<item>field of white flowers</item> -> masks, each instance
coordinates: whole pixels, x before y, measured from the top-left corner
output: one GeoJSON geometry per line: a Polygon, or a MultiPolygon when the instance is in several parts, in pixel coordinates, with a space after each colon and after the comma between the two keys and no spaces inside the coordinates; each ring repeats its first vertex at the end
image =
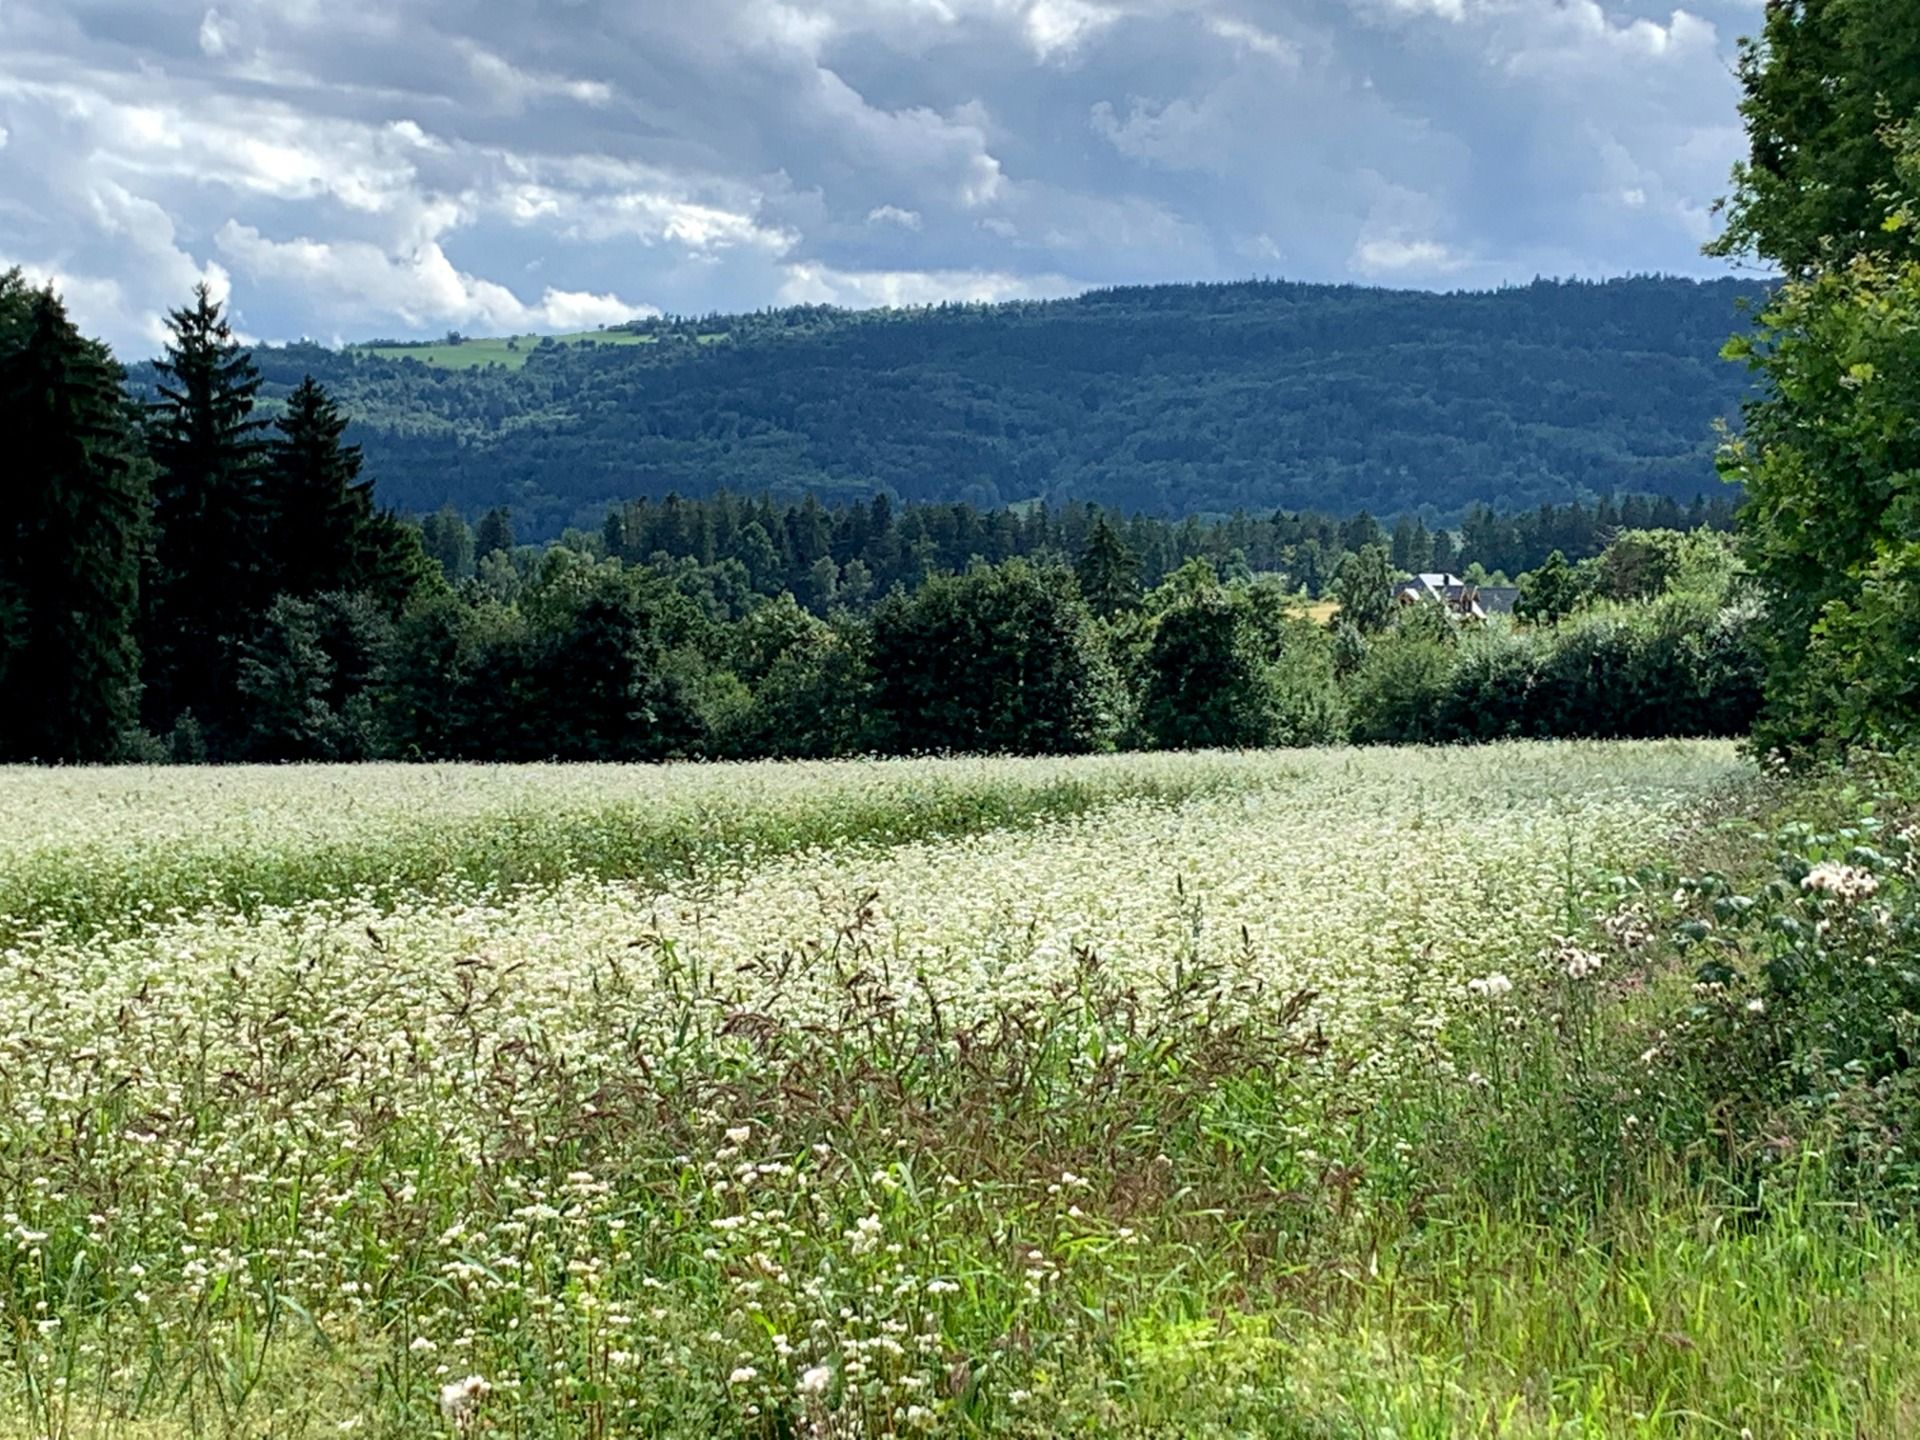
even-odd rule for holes
{"type": "Polygon", "coordinates": [[[1454,1434],[1463,1414],[1556,1423],[1559,1389],[1448,1402],[1448,1344],[1431,1344],[1378,1395],[1288,1389],[1274,1378],[1382,1342],[1368,1309],[1406,1260],[1396,1239],[1434,1199],[1447,1106],[1491,1104],[1503,1034],[1523,1002],[1570,1014],[1635,945],[1635,885],[1748,774],[1729,745],[1672,744],[828,766],[0,773],[0,1265],[0,1433],[67,1435],[746,1435],[1343,1433],[1339,1415],[1391,1417],[1401,1434],[1454,1434]]]}

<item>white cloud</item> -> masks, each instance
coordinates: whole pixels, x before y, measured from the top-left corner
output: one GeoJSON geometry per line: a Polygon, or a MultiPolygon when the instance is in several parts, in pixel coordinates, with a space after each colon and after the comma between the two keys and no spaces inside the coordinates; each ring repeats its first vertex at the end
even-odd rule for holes
{"type": "Polygon", "coordinates": [[[1465,262],[1440,243],[1425,239],[1374,238],[1362,240],[1355,248],[1353,266],[1360,273],[1371,277],[1404,276],[1412,273],[1430,276],[1454,273],[1463,268],[1465,262]]]}
{"type": "Polygon", "coordinates": [[[1073,294],[1088,288],[1057,275],[1038,276],[980,272],[839,271],[816,263],[789,265],[778,299],[781,304],[827,304],[853,308],[926,306],[948,301],[987,303],[1018,299],[1055,298],[1073,294]]]}
{"type": "Polygon", "coordinates": [[[659,313],[651,307],[628,303],[617,296],[546,289],[537,303],[525,303],[504,286],[456,269],[439,245],[431,242],[406,255],[393,256],[370,244],[325,242],[304,238],[288,241],[271,241],[254,228],[229,221],[215,236],[219,251],[256,280],[303,286],[310,294],[326,295],[342,312],[374,317],[394,316],[416,329],[452,324],[499,331],[574,329],[616,323],[659,313]]]}
{"type": "Polygon", "coordinates": [[[1116,11],[1086,0],[1032,0],[1025,13],[1025,28],[1028,41],[1039,56],[1049,58],[1075,50],[1090,35],[1115,23],[1119,16],[1116,11]]]}
{"type": "Polygon", "coordinates": [[[1760,12],[1736,0],[1458,0],[702,0],[699,5],[592,0],[453,6],[408,0],[0,0],[0,248],[75,286],[77,314],[133,354],[151,345],[154,318],[218,262],[231,266],[239,314],[262,334],[334,334],[577,323],[582,315],[751,308],[796,295],[859,304],[1056,293],[1082,285],[1235,278],[1257,270],[1304,279],[1471,285],[1554,273],[1708,269],[1696,250],[1742,142],[1728,62],[1736,34],[1760,12]],[[538,272],[547,289],[535,298],[507,285],[538,272]]]}
{"type": "Polygon", "coordinates": [[[1281,62],[1290,67],[1297,66],[1301,58],[1298,46],[1246,20],[1224,16],[1213,16],[1208,19],[1207,26],[1211,33],[1251,52],[1281,62]]]}
{"type": "Polygon", "coordinates": [[[473,76],[502,107],[517,111],[535,100],[554,98],[570,100],[587,106],[606,106],[614,98],[611,87],[600,81],[571,79],[527,71],[516,66],[471,40],[461,39],[454,43],[473,76]]]}
{"type": "Polygon", "coordinates": [[[229,42],[221,15],[217,9],[209,8],[203,16],[198,31],[198,43],[203,54],[210,58],[219,58],[227,52],[229,42]]]}

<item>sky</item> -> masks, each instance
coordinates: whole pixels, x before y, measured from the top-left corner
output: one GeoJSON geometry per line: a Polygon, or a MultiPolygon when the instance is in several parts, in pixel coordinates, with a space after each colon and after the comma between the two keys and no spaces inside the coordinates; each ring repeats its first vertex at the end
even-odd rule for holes
{"type": "Polygon", "coordinates": [[[1679,9],[1633,0],[206,0],[0,0],[0,262],[59,286],[77,320],[131,360],[157,351],[165,312],[206,280],[259,342],[587,329],[656,313],[693,314],[817,302],[857,306],[1049,297],[1115,284],[1277,277],[1456,290],[1560,276],[1723,273],[1698,253],[1742,143],[1732,62],[1738,37],[1759,25],[1761,0],[1694,0],[1679,9]]]}

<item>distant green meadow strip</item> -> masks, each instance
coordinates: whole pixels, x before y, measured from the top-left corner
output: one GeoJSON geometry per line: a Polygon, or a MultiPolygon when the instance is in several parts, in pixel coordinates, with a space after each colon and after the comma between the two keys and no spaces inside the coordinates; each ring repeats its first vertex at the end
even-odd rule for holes
{"type": "Polygon", "coordinates": [[[1065,819],[1122,801],[1178,801],[1295,778],[1290,770],[1227,754],[1137,758],[664,766],[390,766],[66,771],[0,770],[0,914],[0,942],[43,928],[118,928],[168,916],[223,909],[246,912],[362,893],[383,901],[428,894],[492,893],[580,878],[656,883],[821,847],[901,844],[1065,819]]]}

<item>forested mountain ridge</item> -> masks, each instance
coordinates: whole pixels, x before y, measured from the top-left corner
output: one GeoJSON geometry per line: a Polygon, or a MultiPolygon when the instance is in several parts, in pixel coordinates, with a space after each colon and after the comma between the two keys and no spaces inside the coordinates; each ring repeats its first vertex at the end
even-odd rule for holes
{"type": "MultiPolygon", "coordinates": [[[[294,345],[256,350],[270,403],[313,374],[351,415],[382,502],[412,512],[509,504],[528,538],[599,521],[611,501],[720,490],[849,500],[885,489],[907,500],[968,500],[983,507],[1046,498],[1170,516],[1293,508],[1454,518],[1476,502],[1506,510],[1628,492],[1688,498],[1715,487],[1713,421],[1736,414],[1748,381],[1718,354],[1758,285],[1640,277],[1449,294],[1265,282],[1104,290],[1065,301],[872,312],[803,308],[738,317],[642,322],[611,343],[535,344],[516,366],[433,363],[407,352],[294,345]]],[[[419,349],[444,361],[449,344],[419,349]]]]}

